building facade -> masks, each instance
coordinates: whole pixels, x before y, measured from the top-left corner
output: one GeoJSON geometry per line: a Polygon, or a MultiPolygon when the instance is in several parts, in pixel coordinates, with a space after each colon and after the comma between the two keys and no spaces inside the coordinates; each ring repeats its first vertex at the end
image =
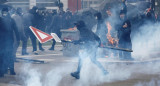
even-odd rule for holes
{"type": "Polygon", "coordinates": [[[81,0],[82,4],[82,9],[89,8],[96,8],[104,1],[106,0],[81,0]]]}
{"type": "Polygon", "coordinates": [[[14,7],[19,7],[26,8],[30,8],[30,9],[34,6],[41,7],[39,8],[48,7],[55,7],[55,1],[58,1],[56,0],[8,0],[8,2],[6,4],[10,5],[14,7]]]}

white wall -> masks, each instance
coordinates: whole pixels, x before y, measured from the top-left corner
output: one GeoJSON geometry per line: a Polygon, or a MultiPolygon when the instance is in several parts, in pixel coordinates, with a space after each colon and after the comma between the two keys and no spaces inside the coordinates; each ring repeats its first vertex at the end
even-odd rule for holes
{"type": "Polygon", "coordinates": [[[61,0],[62,4],[63,2],[64,8],[64,10],[65,12],[68,7],[68,0],[61,0]]]}

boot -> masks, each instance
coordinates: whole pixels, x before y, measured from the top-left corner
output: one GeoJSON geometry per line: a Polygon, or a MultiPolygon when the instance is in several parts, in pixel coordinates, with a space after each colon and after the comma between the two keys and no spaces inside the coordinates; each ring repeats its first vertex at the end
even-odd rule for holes
{"type": "Polygon", "coordinates": [[[80,77],[79,73],[75,72],[74,72],[70,74],[72,75],[70,76],[77,78],[75,79],[80,79],[80,77]]]}
{"type": "Polygon", "coordinates": [[[46,49],[40,48],[39,49],[39,50],[44,51],[46,49]]]}
{"type": "Polygon", "coordinates": [[[49,50],[54,51],[54,48],[50,47],[52,48],[49,48],[49,50]]]}
{"type": "Polygon", "coordinates": [[[30,54],[26,52],[22,52],[22,55],[28,55],[30,54]]]}

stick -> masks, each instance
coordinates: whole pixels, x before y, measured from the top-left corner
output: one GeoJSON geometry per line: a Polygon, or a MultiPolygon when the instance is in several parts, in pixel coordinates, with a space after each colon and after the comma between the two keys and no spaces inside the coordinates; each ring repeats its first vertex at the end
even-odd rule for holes
{"type": "Polygon", "coordinates": [[[99,47],[101,48],[105,48],[117,50],[129,52],[133,52],[133,50],[129,49],[119,48],[110,46],[106,46],[104,47],[99,47]]]}
{"type": "Polygon", "coordinates": [[[29,59],[19,58],[15,58],[17,59],[26,61],[31,62],[35,62],[44,63],[44,61],[37,60],[29,59]]]}

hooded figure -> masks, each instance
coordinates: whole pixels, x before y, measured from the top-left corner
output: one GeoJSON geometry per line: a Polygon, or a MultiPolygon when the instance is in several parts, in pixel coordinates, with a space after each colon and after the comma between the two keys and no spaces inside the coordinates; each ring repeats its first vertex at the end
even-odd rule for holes
{"type": "Polygon", "coordinates": [[[91,61],[99,67],[102,71],[105,76],[107,73],[108,73],[101,64],[101,63],[97,61],[96,57],[96,53],[98,48],[99,45],[100,47],[101,41],[100,43],[100,38],[91,31],[92,30],[87,29],[85,24],[84,21],[79,21],[76,23],[75,24],[77,28],[80,32],[80,40],[76,41],[74,41],[74,44],[80,44],[81,49],[83,50],[82,54],[84,57],[79,56],[81,57],[79,57],[78,67],[76,72],[71,73],[71,76],[76,77],[74,78],[79,79],[80,77],[80,73],[83,61],[85,57],[88,57],[89,57],[91,61]],[[83,54],[86,53],[89,55],[85,56],[83,55],[87,55],[85,54],[83,54]]]}
{"type": "Polygon", "coordinates": [[[16,39],[18,39],[15,41],[19,42],[20,38],[19,37],[18,30],[16,26],[15,22],[11,17],[9,14],[8,9],[9,8],[3,8],[2,11],[2,17],[0,19],[0,43],[1,41],[0,50],[0,67],[1,65],[0,69],[1,67],[0,72],[0,77],[3,77],[5,73],[8,73],[8,68],[10,69],[10,73],[11,75],[15,75],[14,66],[14,50],[13,45],[15,40],[14,39],[14,34],[16,35],[16,39]]]}
{"type": "MultiPolygon", "coordinates": [[[[118,26],[120,26],[118,30],[119,45],[120,48],[123,48],[132,49],[132,44],[130,34],[131,36],[131,22],[130,21],[126,19],[125,12],[123,11],[120,12],[120,16],[121,24],[118,26]]],[[[132,60],[133,60],[131,56],[131,53],[129,52],[120,51],[119,54],[120,59],[124,59],[127,60],[125,59],[132,60]]]]}

